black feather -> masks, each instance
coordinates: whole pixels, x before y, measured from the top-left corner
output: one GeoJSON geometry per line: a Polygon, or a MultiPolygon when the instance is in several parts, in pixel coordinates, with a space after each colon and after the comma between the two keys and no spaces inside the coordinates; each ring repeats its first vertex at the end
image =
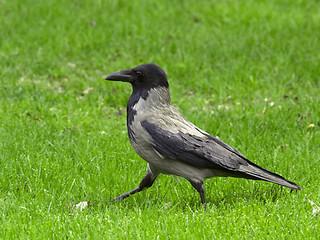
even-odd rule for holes
{"type": "Polygon", "coordinates": [[[154,148],[162,154],[169,158],[185,162],[194,166],[202,168],[212,168],[222,170],[230,170],[235,171],[239,168],[240,164],[247,165],[247,162],[235,153],[226,148],[205,135],[203,138],[189,134],[186,134],[181,132],[175,133],[165,130],[154,124],[144,120],[141,124],[151,136],[154,148]]]}
{"type": "Polygon", "coordinates": [[[160,153],[164,155],[168,158],[177,160],[201,168],[210,168],[224,172],[231,177],[238,177],[257,180],[262,180],[271,182],[288,187],[292,189],[300,190],[299,186],[277,174],[263,168],[253,163],[244,157],[240,152],[218,139],[208,134],[203,133],[203,137],[187,134],[181,132],[175,133],[165,130],[155,124],[146,121],[141,122],[141,124],[144,129],[151,135],[153,147],[160,153]]]}

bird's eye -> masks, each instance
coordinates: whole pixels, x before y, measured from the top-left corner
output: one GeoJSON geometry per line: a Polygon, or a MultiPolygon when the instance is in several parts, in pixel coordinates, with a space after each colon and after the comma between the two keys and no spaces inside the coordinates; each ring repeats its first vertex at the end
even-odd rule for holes
{"type": "Polygon", "coordinates": [[[136,74],[139,76],[143,75],[142,74],[142,72],[140,71],[136,71],[136,74]]]}

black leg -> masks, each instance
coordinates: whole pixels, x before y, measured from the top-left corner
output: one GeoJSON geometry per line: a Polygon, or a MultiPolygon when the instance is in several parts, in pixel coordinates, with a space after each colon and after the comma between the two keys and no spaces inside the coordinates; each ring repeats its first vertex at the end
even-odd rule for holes
{"type": "Polygon", "coordinates": [[[203,182],[200,182],[189,179],[187,179],[195,189],[199,192],[201,200],[202,205],[203,203],[204,209],[205,211],[206,209],[206,204],[205,195],[203,182]]]}
{"type": "Polygon", "coordinates": [[[155,180],[158,175],[159,174],[154,174],[151,170],[149,165],[148,164],[147,172],[145,176],[138,187],[128,192],[118,196],[110,201],[116,201],[116,200],[120,201],[130,196],[147,188],[151,187],[155,180]]]}

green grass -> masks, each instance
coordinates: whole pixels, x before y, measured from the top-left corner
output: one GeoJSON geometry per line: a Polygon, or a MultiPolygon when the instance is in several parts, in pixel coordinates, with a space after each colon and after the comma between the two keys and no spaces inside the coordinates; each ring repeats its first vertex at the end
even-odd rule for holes
{"type": "Polygon", "coordinates": [[[320,205],[320,86],[320,5],[319,1],[288,0],[244,1],[36,1],[0,0],[0,238],[7,239],[200,239],[316,239],[320,234],[319,218],[312,215],[313,208],[306,198],[320,205]],[[200,127],[233,146],[254,162],[295,182],[305,190],[293,193],[274,184],[230,178],[214,178],[206,181],[207,211],[203,211],[198,194],[187,181],[161,175],[152,188],[131,197],[120,203],[108,203],[111,198],[137,187],[145,173],[146,163],[135,154],[129,143],[126,131],[126,102],[131,92],[130,85],[104,81],[102,77],[111,72],[148,62],[153,62],[163,67],[168,75],[173,102],[186,117],[200,127]],[[90,206],[77,213],[71,207],[82,201],[90,201],[90,206]]]}

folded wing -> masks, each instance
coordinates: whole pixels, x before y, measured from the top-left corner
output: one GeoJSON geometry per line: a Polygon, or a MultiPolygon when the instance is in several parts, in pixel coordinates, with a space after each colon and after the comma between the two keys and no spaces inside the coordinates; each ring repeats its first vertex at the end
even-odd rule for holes
{"type": "Polygon", "coordinates": [[[194,166],[202,168],[208,168],[235,170],[239,169],[240,165],[248,165],[243,155],[228,145],[210,135],[203,134],[202,137],[180,132],[175,133],[165,130],[153,123],[146,121],[141,122],[141,124],[144,129],[151,135],[153,146],[157,151],[169,158],[185,162],[194,166]]]}
{"type": "Polygon", "coordinates": [[[174,133],[164,129],[155,124],[148,121],[142,121],[141,126],[149,133],[152,138],[152,146],[157,151],[168,158],[177,160],[201,168],[210,168],[223,171],[228,172],[229,176],[260,180],[272,182],[296,190],[300,190],[299,186],[277,174],[267,170],[253,163],[244,157],[241,153],[218,139],[198,129],[197,130],[202,134],[196,135],[180,132],[174,133]]]}

